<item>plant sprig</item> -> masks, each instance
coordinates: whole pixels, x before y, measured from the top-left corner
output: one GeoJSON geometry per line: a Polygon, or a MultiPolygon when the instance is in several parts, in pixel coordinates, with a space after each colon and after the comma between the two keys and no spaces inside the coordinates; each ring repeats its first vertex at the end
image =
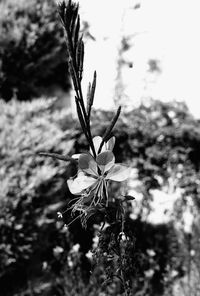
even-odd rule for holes
{"type": "Polygon", "coordinates": [[[73,83],[76,94],[75,100],[76,104],[77,113],[82,129],[91,148],[94,157],[96,157],[96,153],[92,139],[90,124],[90,115],[94,97],[96,82],[96,73],[94,77],[91,90],[88,95],[89,106],[86,113],[86,108],[84,102],[81,83],[82,78],[84,55],[84,44],[82,39],[82,35],[80,38],[80,18],[78,14],[78,4],[73,3],[69,0],[67,4],[64,0],[58,7],[59,13],[65,32],[67,44],[68,54],[68,61],[69,69],[73,83]]]}
{"type": "MultiPolygon", "coordinates": [[[[80,170],[83,175],[78,174],[74,179],[70,178],[67,182],[69,188],[72,194],[80,196],[76,201],[67,211],[71,209],[72,214],[76,211],[81,211],[80,215],[68,224],[69,227],[76,219],[80,218],[83,226],[86,226],[87,220],[99,210],[104,216],[104,224],[107,218],[112,223],[109,228],[110,236],[110,243],[101,245],[101,241],[105,240],[107,229],[100,231],[100,239],[97,256],[104,254],[103,250],[106,249],[106,253],[110,254],[114,264],[118,264],[118,268],[116,274],[110,271],[107,275],[108,279],[114,276],[118,277],[122,283],[125,295],[130,295],[130,291],[125,266],[128,261],[128,251],[130,247],[130,242],[124,231],[125,213],[121,200],[115,206],[113,210],[116,214],[113,222],[112,214],[109,216],[111,205],[108,201],[108,193],[107,188],[109,180],[121,182],[127,178],[129,172],[128,168],[120,164],[115,164],[115,158],[112,152],[115,140],[113,136],[110,140],[112,131],[120,115],[121,109],[121,105],[117,110],[110,123],[106,129],[103,137],[92,137],[90,122],[96,87],[96,71],[94,72],[93,81],[89,84],[86,99],[86,104],[84,101],[81,82],[83,73],[84,49],[83,36],[80,35],[80,18],[78,12],[79,5],[70,0],[67,2],[63,1],[58,7],[59,14],[64,28],[67,44],[68,62],[69,70],[72,80],[75,92],[75,101],[78,118],[81,126],[92,152],[93,158],[89,152],[79,156],[78,165],[80,170]],[[90,178],[90,185],[85,186],[87,178],[90,178]],[[118,260],[114,263],[116,256],[118,260]]],[[[51,153],[41,152],[40,155],[59,159],[65,161],[76,161],[73,157],[51,153]]],[[[112,263],[109,261],[106,269],[112,271],[112,263]]]]}
{"type": "MultiPolygon", "coordinates": [[[[80,17],[78,13],[79,5],[69,0],[68,2],[62,1],[58,6],[58,10],[59,14],[64,30],[66,38],[67,45],[68,63],[69,70],[72,80],[75,92],[75,99],[76,109],[79,121],[82,129],[84,133],[92,152],[94,158],[100,153],[103,146],[106,141],[110,138],[112,130],[116,123],[119,117],[121,109],[121,106],[119,107],[110,124],[107,128],[103,136],[101,145],[96,153],[94,146],[90,123],[91,116],[91,112],[93,105],[96,87],[96,79],[97,75],[95,70],[92,83],[89,83],[86,100],[86,105],[84,101],[81,82],[83,73],[84,53],[84,46],[83,37],[80,33],[80,17]]],[[[43,154],[40,153],[40,155],[51,157],[66,161],[66,158],[65,157],[50,153],[42,152],[43,154]]],[[[67,161],[70,161],[70,157],[68,157],[67,161]]]]}
{"type": "Polygon", "coordinates": [[[38,154],[42,156],[51,157],[55,159],[57,159],[68,162],[70,161],[71,162],[75,162],[76,164],[76,160],[71,157],[67,155],[62,155],[55,153],[39,152],[38,154]]]}
{"type": "MultiPolygon", "coordinates": [[[[85,135],[91,149],[94,157],[96,157],[96,153],[92,139],[90,123],[91,110],[93,105],[96,87],[96,72],[95,70],[92,83],[93,84],[89,83],[86,100],[88,104],[85,106],[82,89],[81,83],[83,70],[84,54],[84,49],[83,36],[80,36],[80,18],[78,14],[78,5],[69,0],[67,3],[64,1],[60,3],[58,8],[60,17],[64,28],[66,37],[68,53],[68,61],[69,69],[73,83],[76,94],[75,99],[77,114],[83,131],[85,135]]],[[[103,146],[104,142],[108,140],[110,136],[112,130],[117,121],[120,114],[121,107],[119,107],[116,114],[107,129],[105,133],[98,153],[100,153],[103,146]]]]}

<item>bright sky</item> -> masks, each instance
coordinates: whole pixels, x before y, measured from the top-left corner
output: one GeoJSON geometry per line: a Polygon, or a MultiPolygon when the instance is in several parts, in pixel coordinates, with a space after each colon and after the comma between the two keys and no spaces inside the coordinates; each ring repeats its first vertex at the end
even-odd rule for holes
{"type": "Polygon", "coordinates": [[[133,62],[133,68],[124,67],[122,71],[122,77],[124,89],[124,96],[128,96],[130,100],[130,104],[134,104],[141,100],[150,96],[156,99],[165,100],[184,100],[187,104],[194,115],[200,118],[200,78],[200,19],[199,15],[200,9],[200,1],[198,0],[128,0],[119,1],[113,0],[80,0],[81,12],[80,10],[82,20],[86,20],[90,25],[90,33],[95,37],[96,41],[87,41],[86,46],[86,53],[84,79],[84,88],[86,92],[88,81],[91,81],[93,70],[97,69],[98,79],[97,92],[94,106],[107,109],[113,107],[114,91],[116,87],[116,83],[115,79],[117,74],[116,68],[121,37],[137,34],[132,40],[132,47],[124,56],[128,61],[133,62]],[[157,75],[148,74],[148,59],[158,59],[160,62],[161,73],[157,75]],[[141,2],[141,7],[135,10],[130,8],[141,2]]]}

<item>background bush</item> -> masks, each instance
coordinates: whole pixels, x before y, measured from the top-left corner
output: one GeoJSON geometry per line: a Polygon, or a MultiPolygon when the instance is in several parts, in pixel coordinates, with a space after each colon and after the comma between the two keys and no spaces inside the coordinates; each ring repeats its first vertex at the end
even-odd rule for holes
{"type": "MultiPolygon", "coordinates": [[[[79,126],[66,111],[58,111],[54,109],[54,101],[41,99],[31,102],[18,102],[13,100],[8,103],[1,101],[0,118],[0,177],[1,181],[0,194],[0,284],[3,295],[95,295],[99,283],[99,293],[106,290],[101,284],[104,278],[102,267],[98,266],[95,270],[94,277],[90,278],[90,263],[85,255],[92,246],[95,233],[93,225],[101,221],[95,218],[91,219],[87,230],[82,229],[78,221],[73,224],[67,233],[63,227],[65,222],[69,222],[69,215],[65,216],[63,221],[57,219],[56,212],[67,208],[67,203],[72,197],[67,188],[66,181],[69,176],[73,176],[76,172],[74,165],[49,158],[40,157],[35,153],[43,151],[67,154],[77,153],[88,148],[79,126]],[[80,245],[80,249],[74,247],[80,245]]],[[[114,152],[118,162],[128,162],[132,167],[137,167],[140,183],[138,190],[143,194],[143,198],[137,220],[130,219],[128,214],[128,226],[136,236],[135,251],[135,264],[136,274],[134,278],[135,291],[143,295],[162,295],[168,291],[168,295],[173,295],[172,286],[188,274],[189,262],[197,269],[199,256],[198,245],[199,234],[198,217],[194,224],[195,231],[189,235],[184,233],[176,223],[181,223],[185,209],[191,208],[193,215],[197,217],[199,213],[199,165],[198,151],[200,143],[199,122],[192,117],[185,106],[181,104],[172,105],[153,101],[147,106],[143,105],[129,113],[122,115],[114,131],[117,141],[114,152]],[[174,220],[167,225],[153,225],[143,220],[145,210],[151,211],[152,189],[162,189],[163,185],[168,183],[171,175],[175,181],[176,186],[182,188],[182,198],[176,201],[174,212],[174,220]],[[196,255],[191,258],[190,253],[192,249],[196,255]],[[191,197],[193,202],[191,207],[191,197]]],[[[93,117],[93,135],[102,135],[113,113],[96,111],[93,117]]],[[[120,290],[117,284],[108,286],[108,295],[120,295],[120,290]]],[[[134,210],[134,203],[126,206],[129,214],[134,210]]],[[[119,189],[114,183],[111,191],[115,195],[119,189]]]]}
{"type": "Polygon", "coordinates": [[[29,103],[19,103],[12,101],[7,105],[1,101],[0,132],[1,176],[0,201],[1,205],[0,222],[1,241],[0,246],[1,250],[0,254],[0,280],[1,286],[5,294],[10,292],[9,289],[17,289],[16,285],[20,285],[33,276],[36,278],[41,275],[43,262],[48,262],[47,271],[50,263],[52,272],[54,270],[59,271],[59,264],[54,255],[54,249],[59,247],[66,251],[68,244],[66,240],[66,236],[62,231],[62,223],[55,223],[56,212],[61,208],[64,201],[66,202],[69,195],[66,184],[68,166],[55,160],[40,158],[36,153],[43,150],[56,151],[59,153],[69,153],[73,148],[73,131],[60,128],[64,124],[69,128],[71,119],[67,117],[65,113],[52,112],[50,109],[51,101],[40,100],[29,103]]]}
{"type": "Polygon", "coordinates": [[[70,85],[67,72],[66,57],[66,47],[64,39],[62,27],[58,16],[56,4],[54,0],[46,0],[42,1],[38,0],[8,0],[0,2],[0,12],[1,10],[0,22],[0,96],[7,101],[16,96],[18,100],[28,100],[33,97],[38,97],[44,94],[51,92],[51,97],[54,89],[59,87],[65,91],[69,90],[70,85]]]}

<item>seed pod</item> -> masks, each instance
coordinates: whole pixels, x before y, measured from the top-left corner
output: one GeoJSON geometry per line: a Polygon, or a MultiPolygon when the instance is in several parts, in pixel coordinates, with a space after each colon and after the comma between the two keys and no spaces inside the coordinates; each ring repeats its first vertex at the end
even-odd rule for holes
{"type": "Polygon", "coordinates": [[[66,5],[64,1],[60,3],[59,3],[58,7],[58,11],[61,21],[64,27],[66,24],[65,18],[66,12],[66,5]]]}
{"type": "Polygon", "coordinates": [[[119,117],[121,110],[121,106],[119,106],[117,111],[110,124],[106,130],[102,138],[102,141],[99,148],[98,153],[100,153],[104,143],[108,140],[111,134],[112,130],[114,127],[119,117]]]}
{"type": "Polygon", "coordinates": [[[87,92],[87,114],[88,114],[90,102],[90,98],[91,88],[91,84],[89,81],[87,92]]]}
{"type": "Polygon", "coordinates": [[[76,25],[74,29],[73,39],[74,49],[76,49],[79,37],[80,23],[80,19],[79,14],[76,21],[76,25]]]}
{"type": "Polygon", "coordinates": [[[67,4],[66,3],[65,1],[64,1],[58,5],[58,10],[60,17],[62,23],[66,33],[67,49],[69,53],[69,54],[72,58],[75,48],[76,42],[74,42],[78,40],[79,29],[80,27],[80,22],[78,14],[78,6],[76,3],[72,3],[71,0],[69,0],[67,4]]]}
{"type": "Polygon", "coordinates": [[[74,3],[74,8],[72,13],[71,14],[70,24],[69,29],[72,36],[73,32],[75,25],[78,15],[78,13],[79,5],[76,5],[74,2],[73,5],[74,3]]]}
{"type": "Polygon", "coordinates": [[[119,117],[121,110],[121,106],[119,106],[117,111],[111,122],[109,126],[106,130],[103,136],[104,143],[106,141],[107,141],[110,136],[111,132],[115,125],[119,117]]]}
{"type": "Polygon", "coordinates": [[[84,56],[84,44],[82,40],[81,45],[81,50],[80,55],[81,53],[80,57],[79,72],[79,78],[81,82],[82,79],[83,68],[84,56]]]}
{"type": "Polygon", "coordinates": [[[70,56],[68,62],[70,74],[72,79],[75,91],[78,92],[79,90],[77,80],[76,74],[73,64],[71,57],[70,56]]]}
{"type": "Polygon", "coordinates": [[[90,92],[90,94],[87,101],[88,108],[87,109],[88,114],[88,118],[90,117],[91,109],[93,104],[95,91],[96,87],[96,70],[94,73],[92,86],[90,92]]]}
{"type": "Polygon", "coordinates": [[[82,112],[81,108],[79,104],[79,101],[77,97],[75,97],[75,99],[77,111],[78,116],[79,120],[80,123],[83,131],[87,138],[87,131],[86,126],[82,112]]]}
{"type": "Polygon", "coordinates": [[[76,50],[76,62],[78,69],[79,75],[79,79],[82,80],[83,65],[84,55],[84,44],[82,40],[82,37],[81,37],[78,42],[78,44],[76,50]]]}

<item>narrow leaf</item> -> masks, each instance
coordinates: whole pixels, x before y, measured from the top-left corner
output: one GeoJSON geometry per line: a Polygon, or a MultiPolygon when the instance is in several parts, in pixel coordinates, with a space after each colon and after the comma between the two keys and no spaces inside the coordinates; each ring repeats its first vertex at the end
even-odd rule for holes
{"type": "Polygon", "coordinates": [[[56,159],[62,160],[68,162],[68,161],[75,162],[77,161],[71,157],[67,155],[62,155],[54,153],[39,152],[38,154],[41,156],[50,157],[56,159]]]}
{"type": "Polygon", "coordinates": [[[73,37],[73,41],[74,49],[76,49],[79,37],[80,23],[80,19],[79,15],[78,15],[75,28],[73,37]]]}

